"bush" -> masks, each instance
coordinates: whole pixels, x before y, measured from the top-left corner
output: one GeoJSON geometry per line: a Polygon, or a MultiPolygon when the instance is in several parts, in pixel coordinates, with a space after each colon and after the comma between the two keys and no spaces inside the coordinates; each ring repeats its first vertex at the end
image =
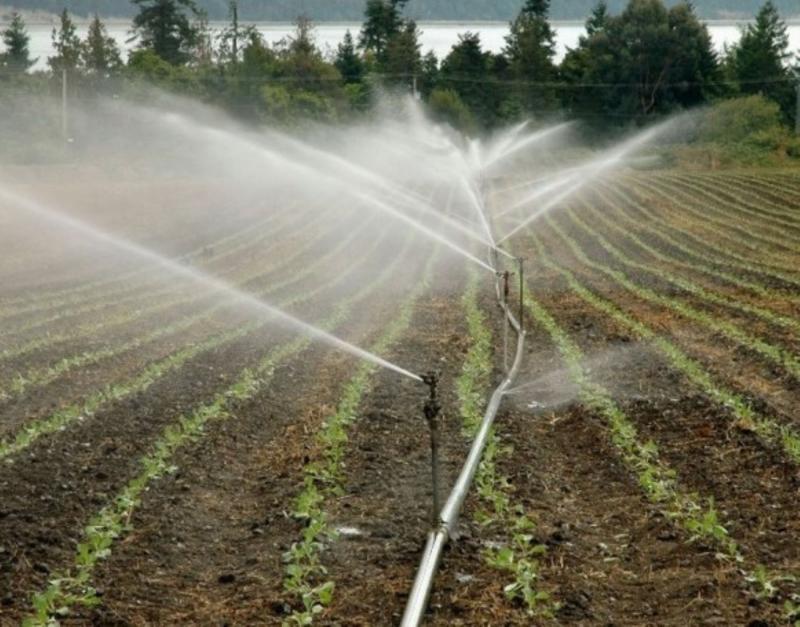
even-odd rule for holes
{"type": "Polygon", "coordinates": [[[125,73],[130,80],[126,88],[134,93],[143,89],[145,94],[149,93],[150,87],[154,86],[175,93],[187,95],[201,95],[203,91],[199,79],[201,74],[186,66],[175,66],[164,60],[151,50],[139,49],[131,53],[125,73]]]}
{"type": "Polygon", "coordinates": [[[795,158],[800,152],[800,146],[784,125],[780,107],[777,103],[761,95],[752,95],[719,102],[705,112],[700,120],[696,148],[708,153],[713,164],[740,163],[755,165],[776,161],[787,156],[795,158]]]}
{"type": "Polygon", "coordinates": [[[724,101],[715,105],[707,112],[702,121],[699,137],[701,141],[720,144],[752,143],[765,148],[771,143],[768,138],[784,137],[786,133],[783,126],[780,108],[778,104],[760,95],[753,95],[724,101]]]}
{"type": "Polygon", "coordinates": [[[476,126],[475,120],[471,112],[454,90],[450,89],[436,88],[431,93],[428,104],[434,118],[439,121],[445,122],[457,129],[465,132],[469,132],[474,130],[476,126]]]}

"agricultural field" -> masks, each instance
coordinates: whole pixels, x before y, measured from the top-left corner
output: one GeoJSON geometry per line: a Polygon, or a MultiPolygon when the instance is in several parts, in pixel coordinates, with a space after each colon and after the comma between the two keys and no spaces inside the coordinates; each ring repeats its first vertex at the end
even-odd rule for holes
{"type": "MultiPolygon", "coordinates": [[[[299,194],[288,184],[237,196],[236,220],[213,219],[232,194],[224,178],[155,189],[129,180],[87,195],[68,173],[16,177],[19,197],[35,186],[38,196],[71,208],[69,219],[123,235],[180,262],[180,276],[150,271],[140,260],[110,255],[108,237],[86,247],[5,210],[0,294],[0,625],[123,625],[398,624],[431,526],[430,443],[421,408],[427,392],[416,380],[317,340],[325,332],[413,373],[437,370],[441,376],[441,467],[446,490],[461,469],[493,389],[505,378],[507,333],[492,272],[365,207],[370,199],[336,203],[336,192],[299,194]],[[256,316],[219,283],[200,290],[193,276],[211,276],[314,326],[315,336],[276,323],[274,314],[256,316]],[[106,206],[131,206],[120,223],[106,206]],[[158,209],[166,204],[175,208],[166,220],[158,209]]],[[[800,619],[800,521],[796,516],[800,478],[800,176],[791,171],[644,171],[621,167],[561,200],[503,244],[526,263],[523,317],[527,335],[521,371],[501,407],[462,514],[459,535],[444,554],[426,615],[428,624],[792,624],[800,619]]],[[[525,222],[528,170],[483,179],[486,214],[494,232],[504,233],[525,222]]],[[[459,182],[443,177],[419,184],[412,192],[447,215],[469,215],[459,182]]]]}

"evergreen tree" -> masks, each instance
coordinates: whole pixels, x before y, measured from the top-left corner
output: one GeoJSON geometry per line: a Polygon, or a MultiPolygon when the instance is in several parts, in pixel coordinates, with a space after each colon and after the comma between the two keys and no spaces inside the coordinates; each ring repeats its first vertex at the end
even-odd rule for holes
{"type": "Polygon", "coordinates": [[[547,19],[549,0],[527,0],[520,13],[511,25],[510,33],[506,38],[506,46],[504,52],[509,62],[509,75],[517,84],[513,92],[519,108],[529,113],[550,110],[555,106],[555,90],[553,84],[556,77],[556,68],[554,64],[555,50],[555,33],[547,19]]]}
{"type": "Polygon", "coordinates": [[[671,40],[671,67],[669,71],[669,87],[665,89],[668,99],[667,103],[673,103],[684,108],[698,105],[709,101],[723,93],[722,72],[720,61],[707,26],[699,21],[692,5],[688,2],[681,2],[670,9],[668,18],[671,40]]]}
{"type": "Polygon", "coordinates": [[[782,20],[772,0],[767,0],[756,16],[755,23],[746,27],[739,42],[731,50],[729,61],[734,79],[738,82],[740,91],[747,94],[762,94],[778,103],[786,119],[793,119],[795,112],[795,99],[792,72],[787,63],[791,57],[786,23],[782,20]]]}
{"type": "Polygon", "coordinates": [[[105,26],[96,14],[89,25],[86,40],[82,43],[81,55],[84,68],[90,74],[98,76],[107,76],[119,70],[122,65],[120,49],[113,37],[109,36],[105,26]]]}
{"type": "Polygon", "coordinates": [[[489,126],[495,121],[497,105],[493,97],[496,92],[493,88],[487,88],[487,83],[490,79],[490,71],[491,55],[483,51],[479,34],[468,32],[459,36],[459,40],[442,63],[440,81],[443,86],[451,89],[457,93],[462,101],[484,125],[489,126]]]}
{"type": "Polygon", "coordinates": [[[550,6],[550,0],[527,0],[521,10],[521,15],[547,20],[550,6]]]}
{"type": "Polygon", "coordinates": [[[151,50],[164,60],[174,65],[183,65],[190,61],[200,38],[199,30],[194,22],[199,14],[194,0],[131,0],[140,9],[133,21],[134,32],[139,38],[139,48],[151,50]]]}
{"type": "Polygon", "coordinates": [[[365,17],[359,41],[359,46],[366,51],[373,53],[381,64],[386,60],[385,56],[391,39],[400,33],[403,27],[402,11],[408,0],[367,0],[365,12],[365,17]]]}
{"type": "Polygon", "coordinates": [[[422,70],[421,44],[419,42],[419,31],[415,21],[407,21],[400,32],[391,37],[386,48],[386,57],[381,69],[388,76],[388,82],[403,85],[410,88],[419,76],[422,70]]]}
{"type": "Polygon", "coordinates": [[[364,73],[364,64],[356,50],[353,38],[349,30],[345,34],[343,41],[338,45],[337,52],[334,64],[342,76],[346,84],[357,83],[361,83],[364,73]]]}
{"type": "Polygon", "coordinates": [[[57,55],[48,58],[48,63],[53,73],[60,73],[63,69],[73,73],[80,64],[82,45],[75,25],[65,7],[60,15],[60,21],[59,28],[54,28],[51,35],[52,45],[57,55]]]}
{"type": "Polygon", "coordinates": [[[431,50],[423,57],[420,78],[418,81],[418,88],[424,99],[428,99],[434,89],[438,83],[440,70],[439,63],[435,53],[431,50]]]}
{"type": "Polygon", "coordinates": [[[17,11],[11,12],[11,20],[9,26],[2,33],[2,40],[5,47],[5,51],[0,57],[0,61],[6,70],[16,73],[24,73],[36,62],[30,59],[29,49],[30,37],[27,32],[26,26],[22,17],[17,11]]]}
{"type": "Polygon", "coordinates": [[[605,0],[600,0],[593,8],[590,16],[587,20],[585,25],[587,36],[590,37],[601,31],[606,27],[609,16],[608,11],[608,6],[605,0]]]}
{"type": "Polygon", "coordinates": [[[336,68],[325,60],[315,41],[313,25],[309,18],[302,16],[297,19],[295,33],[278,52],[278,62],[274,66],[274,74],[281,78],[291,78],[285,84],[273,86],[268,85],[263,88],[267,110],[271,118],[286,122],[291,117],[309,117],[322,121],[331,121],[337,117],[336,103],[344,99],[341,76],[336,68]]]}

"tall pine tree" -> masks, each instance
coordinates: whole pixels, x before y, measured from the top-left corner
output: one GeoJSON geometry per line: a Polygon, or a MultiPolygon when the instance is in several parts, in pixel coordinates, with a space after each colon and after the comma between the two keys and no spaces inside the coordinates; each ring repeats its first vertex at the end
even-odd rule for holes
{"type": "Polygon", "coordinates": [[[153,51],[162,59],[174,65],[183,65],[190,61],[201,36],[200,30],[196,23],[199,13],[194,0],[131,0],[139,9],[139,13],[134,17],[133,24],[135,34],[139,37],[139,48],[153,51]]]}
{"type": "Polygon", "coordinates": [[[354,40],[349,30],[347,30],[343,40],[338,46],[334,64],[342,76],[346,84],[359,83],[362,81],[364,70],[364,65],[362,60],[356,50],[354,40]]]}
{"type": "Polygon", "coordinates": [[[84,68],[90,75],[101,76],[107,76],[119,70],[122,65],[120,49],[113,37],[109,36],[105,26],[96,14],[89,25],[86,38],[82,45],[82,60],[84,68]]]}
{"type": "Polygon", "coordinates": [[[366,51],[374,54],[379,63],[385,63],[387,51],[391,39],[400,33],[403,28],[402,11],[408,0],[367,0],[364,21],[359,41],[359,46],[366,51]]]}
{"type": "Polygon", "coordinates": [[[24,21],[20,14],[16,11],[11,13],[11,20],[9,25],[2,33],[2,40],[6,50],[0,56],[0,62],[5,70],[12,73],[24,73],[36,62],[30,58],[30,38],[24,21]]]}
{"type": "Polygon", "coordinates": [[[755,22],[746,27],[739,42],[732,49],[728,60],[730,72],[738,84],[740,91],[746,94],[762,94],[778,103],[786,120],[794,120],[795,104],[794,80],[792,69],[789,65],[791,57],[786,23],[782,20],[772,0],[767,0],[756,16],[755,22]]]}
{"type": "Polygon", "coordinates": [[[483,50],[479,34],[468,32],[459,36],[459,42],[454,45],[442,64],[440,75],[440,81],[443,86],[451,89],[457,93],[462,101],[473,113],[483,125],[488,126],[494,123],[498,104],[494,96],[499,92],[492,88],[487,88],[487,84],[490,80],[491,54],[483,50]]]}
{"type": "Polygon", "coordinates": [[[48,63],[53,73],[59,73],[63,70],[74,72],[78,67],[81,61],[81,53],[82,45],[75,25],[65,7],[60,15],[59,27],[53,29],[51,36],[53,48],[56,54],[48,58],[48,63]]]}
{"type": "Polygon", "coordinates": [[[510,33],[506,38],[505,55],[509,61],[508,74],[515,83],[512,93],[517,105],[523,113],[542,113],[552,110],[556,103],[556,92],[554,84],[556,78],[555,53],[555,33],[548,20],[549,0],[527,0],[520,13],[511,25],[510,33]]]}

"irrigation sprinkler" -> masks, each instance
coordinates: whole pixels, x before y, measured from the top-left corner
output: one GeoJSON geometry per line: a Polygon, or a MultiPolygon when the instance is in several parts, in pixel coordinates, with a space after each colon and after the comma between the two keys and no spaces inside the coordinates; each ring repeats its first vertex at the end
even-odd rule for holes
{"type": "Polygon", "coordinates": [[[439,374],[434,371],[421,375],[422,382],[429,387],[429,395],[423,406],[423,413],[429,428],[431,451],[432,501],[432,529],[436,529],[439,524],[439,515],[441,508],[439,497],[439,429],[438,420],[441,410],[438,393],[439,374]]]}
{"type": "MultiPolygon", "coordinates": [[[[469,454],[452,490],[439,514],[434,527],[429,534],[422,555],[420,564],[401,622],[401,627],[417,627],[421,624],[444,548],[448,541],[457,537],[458,517],[480,462],[503,397],[516,379],[523,358],[525,334],[520,332],[517,338],[517,347],[514,362],[506,378],[492,395],[480,426],[471,446],[469,454]]],[[[513,315],[506,311],[506,315],[513,315]]]]}
{"type": "Polygon", "coordinates": [[[499,265],[498,250],[493,246],[490,250],[490,262],[496,272],[499,265]]]}
{"type": "MultiPolygon", "coordinates": [[[[508,373],[508,344],[509,322],[508,316],[504,315],[503,318],[504,322],[503,329],[504,357],[504,372],[508,373]]],[[[502,273],[503,287],[503,297],[504,311],[508,308],[510,289],[510,280],[511,274],[507,269],[502,273]]]]}
{"type": "Polygon", "coordinates": [[[524,333],[524,259],[521,257],[518,258],[519,286],[519,321],[520,333],[524,333]]]}

